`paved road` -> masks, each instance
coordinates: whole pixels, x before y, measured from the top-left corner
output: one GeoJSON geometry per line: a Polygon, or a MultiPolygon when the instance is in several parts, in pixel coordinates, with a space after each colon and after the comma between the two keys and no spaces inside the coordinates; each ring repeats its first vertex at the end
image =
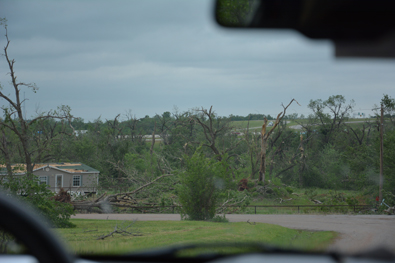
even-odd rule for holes
{"type": "MultiPolygon", "coordinates": [[[[290,228],[317,231],[334,231],[340,233],[339,238],[327,249],[348,253],[352,253],[378,247],[385,247],[395,252],[395,216],[377,215],[254,215],[240,215],[225,215],[232,222],[247,222],[245,221],[267,223],[279,225],[290,228]]],[[[71,218],[94,219],[131,220],[136,219],[142,221],[155,221],[159,220],[166,221],[176,221],[180,220],[180,214],[78,214],[71,218]]]]}

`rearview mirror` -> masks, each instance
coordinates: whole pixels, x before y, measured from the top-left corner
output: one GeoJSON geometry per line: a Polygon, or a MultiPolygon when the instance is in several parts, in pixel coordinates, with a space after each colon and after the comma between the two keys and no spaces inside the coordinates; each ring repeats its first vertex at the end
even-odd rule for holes
{"type": "Polygon", "coordinates": [[[371,0],[217,0],[215,7],[215,17],[217,22],[224,27],[243,28],[288,29],[293,29],[312,39],[329,39],[335,42],[335,56],[340,57],[372,57],[395,58],[395,0],[381,0],[377,1],[371,0]]]}
{"type": "Polygon", "coordinates": [[[215,13],[217,22],[221,25],[227,27],[265,28],[270,29],[295,29],[310,38],[317,39],[350,40],[374,39],[388,34],[395,29],[395,0],[381,0],[377,1],[369,0],[217,0],[215,13]]]}

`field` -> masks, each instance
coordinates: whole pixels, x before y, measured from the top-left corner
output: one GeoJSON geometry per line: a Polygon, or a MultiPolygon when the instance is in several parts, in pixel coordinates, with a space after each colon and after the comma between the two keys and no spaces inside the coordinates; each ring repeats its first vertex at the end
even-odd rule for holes
{"type": "Polygon", "coordinates": [[[113,220],[95,220],[73,219],[70,221],[75,224],[76,228],[60,229],[55,229],[56,233],[64,239],[72,251],[79,254],[117,254],[168,246],[179,244],[231,242],[259,242],[289,248],[293,248],[307,250],[322,250],[334,240],[337,234],[329,231],[315,232],[290,229],[280,226],[262,223],[257,223],[254,225],[244,222],[232,223],[223,223],[192,221],[139,221],[135,222],[132,229],[138,230],[141,236],[123,236],[116,234],[103,240],[97,240],[98,237],[109,233],[113,231],[115,226],[121,227],[132,223],[113,220]]]}
{"type": "MultiPolygon", "coordinates": [[[[362,127],[364,121],[369,121],[371,122],[375,120],[371,118],[366,118],[368,119],[350,119],[346,121],[349,122],[357,122],[355,123],[350,123],[348,124],[355,128],[359,127],[362,127]]],[[[231,121],[231,126],[235,128],[236,129],[246,129],[248,124],[248,121],[233,121],[232,123],[231,121]]],[[[262,120],[251,120],[253,121],[249,121],[249,127],[251,128],[255,128],[254,131],[259,131],[264,121],[262,120]]],[[[297,125],[300,123],[305,123],[308,121],[305,119],[300,119],[296,121],[294,120],[286,120],[287,122],[287,127],[294,126],[292,125],[297,125]]],[[[274,122],[274,120],[270,120],[267,122],[274,122]]]]}

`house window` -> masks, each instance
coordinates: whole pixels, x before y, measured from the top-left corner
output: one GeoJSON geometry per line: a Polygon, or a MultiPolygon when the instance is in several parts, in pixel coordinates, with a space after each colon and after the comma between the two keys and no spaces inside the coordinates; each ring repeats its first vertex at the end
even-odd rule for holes
{"type": "Polygon", "coordinates": [[[73,178],[73,186],[81,186],[81,176],[79,175],[74,175],[73,178]]]}
{"type": "Polygon", "coordinates": [[[39,176],[39,185],[46,184],[47,184],[47,176],[39,176]]]}

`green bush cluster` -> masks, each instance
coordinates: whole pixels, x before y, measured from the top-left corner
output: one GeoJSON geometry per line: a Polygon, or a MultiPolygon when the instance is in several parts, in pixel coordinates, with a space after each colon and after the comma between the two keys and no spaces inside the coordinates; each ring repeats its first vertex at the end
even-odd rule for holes
{"type": "Polygon", "coordinates": [[[69,221],[71,215],[75,215],[73,207],[71,204],[59,202],[53,199],[54,193],[47,188],[47,185],[43,184],[39,185],[38,179],[34,176],[29,177],[25,176],[9,178],[9,180],[2,183],[2,188],[33,208],[38,214],[48,219],[49,226],[59,228],[65,228],[76,226],[69,221]]]}
{"type": "Polygon", "coordinates": [[[255,183],[251,181],[248,181],[247,185],[248,189],[251,189],[255,187],[255,183]]]}
{"type": "Polygon", "coordinates": [[[223,161],[219,162],[215,160],[206,157],[199,147],[191,157],[185,157],[186,167],[186,171],[181,173],[179,177],[180,181],[177,190],[179,201],[182,207],[181,212],[181,216],[183,219],[196,220],[210,220],[214,218],[217,205],[218,205],[219,195],[221,191],[231,188],[230,186],[231,182],[228,175],[228,165],[223,161]]]}

